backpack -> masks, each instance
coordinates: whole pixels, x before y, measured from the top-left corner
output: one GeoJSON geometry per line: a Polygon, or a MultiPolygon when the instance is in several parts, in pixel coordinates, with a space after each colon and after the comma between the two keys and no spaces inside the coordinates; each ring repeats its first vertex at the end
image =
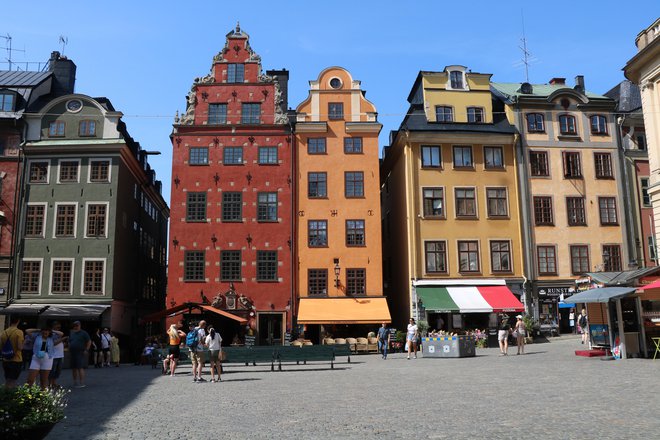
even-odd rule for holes
{"type": "Polygon", "coordinates": [[[198,328],[196,328],[186,334],[186,346],[190,348],[196,349],[199,343],[199,337],[198,328]]]}
{"type": "Polygon", "coordinates": [[[10,335],[5,332],[7,338],[1,349],[0,357],[5,361],[11,361],[11,359],[15,356],[15,352],[14,351],[13,346],[10,340],[10,335]]]}
{"type": "Polygon", "coordinates": [[[579,319],[579,323],[580,327],[584,327],[583,328],[587,326],[587,320],[585,315],[581,315],[579,319]]]}

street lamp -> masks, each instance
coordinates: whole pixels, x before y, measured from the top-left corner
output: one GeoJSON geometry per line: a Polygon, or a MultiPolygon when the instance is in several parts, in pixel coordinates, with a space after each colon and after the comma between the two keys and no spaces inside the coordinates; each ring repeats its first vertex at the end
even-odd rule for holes
{"type": "Polygon", "coordinates": [[[340,284],[339,277],[340,273],[339,258],[334,258],[334,265],[335,283],[335,287],[338,288],[339,288],[340,284]]]}

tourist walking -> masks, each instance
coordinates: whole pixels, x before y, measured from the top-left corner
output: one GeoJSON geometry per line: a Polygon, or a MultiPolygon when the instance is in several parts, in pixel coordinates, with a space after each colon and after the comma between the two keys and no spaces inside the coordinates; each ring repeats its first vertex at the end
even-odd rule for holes
{"type": "Polygon", "coordinates": [[[114,367],[119,367],[120,359],[120,353],[119,340],[116,335],[112,332],[110,332],[111,337],[110,344],[110,352],[111,362],[116,366],[114,367]]]}
{"type": "Polygon", "coordinates": [[[377,336],[378,338],[378,342],[379,348],[382,354],[382,358],[386,361],[390,342],[390,331],[387,327],[387,323],[383,322],[381,328],[379,328],[377,336]]]}
{"type": "Polygon", "coordinates": [[[33,349],[34,341],[36,334],[30,334],[24,333],[24,341],[22,345],[22,358],[23,362],[22,369],[27,370],[30,365],[33,353],[33,349]]]}
{"type": "Polygon", "coordinates": [[[202,378],[202,373],[205,360],[204,357],[204,349],[206,334],[206,322],[203,320],[199,322],[198,326],[193,328],[186,337],[186,343],[190,350],[190,355],[192,364],[193,380],[195,382],[205,382],[206,380],[202,378]]]}
{"type": "Polygon", "coordinates": [[[584,344],[589,342],[588,330],[588,326],[589,322],[585,307],[584,309],[583,307],[580,316],[579,314],[578,323],[582,335],[581,338],[581,343],[584,344]]]}
{"type": "Polygon", "coordinates": [[[572,307],[570,310],[569,317],[569,324],[571,331],[571,333],[575,334],[577,331],[577,329],[575,325],[575,311],[572,307]]]}
{"type": "Polygon", "coordinates": [[[214,327],[209,327],[208,334],[205,339],[205,343],[208,348],[209,352],[209,356],[211,377],[211,383],[216,382],[214,370],[218,373],[217,383],[221,381],[221,357],[221,347],[222,339],[219,333],[215,331],[214,327]]]}
{"type": "Polygon", "coordinates": [[[64,355],[64,342],[69,338],[64,336],[61,330],[61,324],[56,320],[52,325],[53,333],[59,334],[59,337],[55,339],[53,358],[53,364],[49,374],[49,387],[53,389],[58,387],[57,380],[59,379],[63,365],[64,355]]]}
{"type": "Polygon", "coordinates": [[[104,328],[100,336],[101,348],[101,367],[110,367],[110,348],[112,336],[111,335],[108,328],[104,328]]]}
{"type": "Polygon", "coordinates": [[[73,386],[77,388],[81,388],[85,387],[85,360],[88,356],[88,354],[91,344],[91,340],[90,336],[86,331],[81,329],[81,321],[74,321],[72,325],[72,329],[69,335],[69,349],[71,360],[71,367],[73,379],[73,386]]]}
{"type": "Polygon", "coordinates": [[[522,315],[516,315],[517,321],[515,325],[514,333],[517,339],[516,341],[517,345],[517,355],[524,354],[524,350],[526,333],[526,328],[523,319],[522,315]]]}
{"type": "MultiPolygon", "coordinates": [[[[29,385],[33,385],[38,375],[39,376],[41,389],[46,389],[49,384],[49,374],[53,365],[55,350],[55,335],[61,345],[62,332],[54,333],[50,327],[44,327],[39,330],[34,343],[32,360],[30,365],[26,382],[29,385]]],[[[27,330],[26,332],[32,333],[35,330],[27,330]]]]}
{"type": "Polygon", "coordinates": [[[0,347],[5,380],[4,385],[8,388],[14,388],[23,366],[23,357],[22,348],[24,345],[24,332],[17,327],[20,321],[20,317],[12,316],[9,327],[0,334],[0,347]]]}
{"type": "Polygon", "coordinates": [[[167,360],[169,364],[170,377],[174,377],[176,368],[180,357],[180,346],[182,339],[186,337],[185,333],[179,329],[180,324],[172,324],[168,331],[169,343],[168,356],[163,363],[163,374],[167,374],[167,365],[165,361],[167,360]]]}
{"type": "Polygon", "coordinates": [[[415,322],[415,319],[411,318],[407,327],[406,341],[407,347],[407,359],[410,359],[411,351],[413,352],[415,360],[417,357],[417,345],[418,331],[418,327],[415,322]]]}
{"type": "Polygon", "coordinates": [[[511,328],[509,324],[507,315],[501,315],[501,319],[498,334],[498,338],[501,354],[505,356],[508,354],[508,338],[511,328]]]}
{"type": "Polygon", "coordinates": [[[102,362],[101,339],[101,333],[100,328],[97,328],[92,336],[92,343],[91,347],[92,351],[92,360],[95,368],[102,368],[102,362]]]}

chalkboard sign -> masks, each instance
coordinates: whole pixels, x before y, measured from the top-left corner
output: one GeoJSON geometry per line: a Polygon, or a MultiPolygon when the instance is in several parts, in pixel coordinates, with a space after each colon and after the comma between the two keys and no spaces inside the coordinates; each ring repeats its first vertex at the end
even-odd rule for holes
{"type": "Polygon", "coordinates": [[[255,345],[256,337],[253,335],[246,335],[245,338],[245,346],[253,346],[255,345]]]}

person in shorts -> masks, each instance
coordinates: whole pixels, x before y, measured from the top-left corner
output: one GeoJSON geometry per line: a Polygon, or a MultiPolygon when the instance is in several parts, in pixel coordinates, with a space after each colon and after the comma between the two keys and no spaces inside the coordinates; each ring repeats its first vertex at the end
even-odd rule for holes
{"type": "Polygon", "coordinates": [[[49,388],[58,388],[57,381],[61,373],[64,356],[64,342],[69,338],[64,336],[61,331],[61,325],[59,322],[55,321],[52,325],[53,332],[56,336],[54,348],[53,364],[49,374],[49,388]]]}
{"type": "Polygon", "coordinates": [[[22,353],[22,349],[24,342],[24,332],[17,327],[20,321],[19,317],[12,316],[9,327],[0,334],[0,347],[4,347],[7,340],[9,340],[14,353],[13,357],[7,359],[3,357],[2,362],[4,373],[5,383],[5,387],[10,388],[14,388],[21,372],[23,363],[22,353]]]}
{"type": "Polygon", "coordinates": [[[101,333],[99,338],[100,342],[101,353],[100,358],[101,366],[106,367],[110,367],[110,352],[112,336],[111,335],[108,328],[104,328],[102,333],[101,333]]]}
{"type": "Polygon", "coordinates": [[[167,358],[163,360],[163,374],[167,374],[167,364],[169,364],[170,376],[174,378],[176,369],[180,356],[180,346],[182,339],[185,339],[186,334],[179,329],[180,324],[172,324],[168,331],[169,343],[168,354],[167,358]]]}
{"type": "Polygon", "coordinates": [[[69,336],[69,349],[71,357],[71,365],[74,387],[79,388],[85,387],[85,359],[88,354],[89,349],[91,345],[91,339],[89,335],[86,331],[81,329],[81,321],[75,321],[69,336]]]}
{"type": "Polygon", "coordinates": [[[508,354],[508,338],[510,331],[511,327],[509,324],[509,317],[506,315],[501,315],[501,319],[500,324],[498,328],[498,338],[501,354],[505,356],[508,354]]]}
{"type": "Polygon", "coordinates": [[[33,385],[38,375],[39,376],[41,388],[46,389],[49,383],[49,374],[53,364],[54,355],[55,337],[61,338],[62,333],[55,334],[50,327],[42,327],[40,333],[36,336],[33,351],[33,355],[26,382],[29,385],[33,385]]]}
{"type": "Polygon", "coordinates": [[[211,378],[211,383],[216,382],[215,375],[216,371],[218,376],[217,382],[221,382],[221,364],[220,366],[221,358],[220,360],[222,338],[219,333],[217,333],[213,327],[210,327],[208,335],[206,336],[205,343],[209,350],[209,355],[211,378]]]}
{"type": "Polygon", "coordinates": [[[204,350],[206,335],[206,321],[202,320],[194,329],[198,334],[198,344],[194,347],[190,347],[190,356],[192,363],[192,370],[194,378],[193,382],[204,382],[206,381],[202,376],[203,367],[205,362],[204,350]]]}

